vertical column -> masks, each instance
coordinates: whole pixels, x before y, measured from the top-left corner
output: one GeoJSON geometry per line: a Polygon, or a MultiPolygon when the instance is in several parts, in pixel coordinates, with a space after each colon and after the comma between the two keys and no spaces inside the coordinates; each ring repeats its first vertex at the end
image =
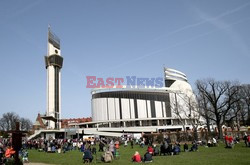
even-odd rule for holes
{"type": "Polygon", "coordinates": [[[160,126],[160,120],[157,120],[157,126],[160,126]]]}
{"type": "Polygon", "coordinates": [[[61,121],[60,123],[61,119],[61,70],[59,70],[59,105],[58,103],[59,106],[58,111],[59,109],[58,120],[59,118],[58,125],[60,130],[61,126],[61,121]]]}

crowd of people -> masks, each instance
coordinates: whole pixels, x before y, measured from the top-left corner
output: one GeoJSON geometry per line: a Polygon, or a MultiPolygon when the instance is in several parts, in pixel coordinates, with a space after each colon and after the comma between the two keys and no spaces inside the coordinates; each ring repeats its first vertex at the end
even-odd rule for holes
{"type": "Polygon", "coordinates": [[[247,134],[245,131],[243,138],[244,142],[246,146],[246,147],[250,147],[250,134],[247,134]]]}
{"type": "MultiPolygon", "coordinates": [[[[3,164],[4,164],[9,161],[14,157],[14,155],[17,151],[14,150],[11,143],[11,139],[7,138],[0,138],[0,165],[3,164]]],[[[28,150],[23,148],[19,151],[19,153],[18,154],[22,161],[23,162],[29,162],[28,157],[28,150]]]]}
{"type": "MultiPolygon", "coordinates": [[[[48,140],[39,138],[34,140],[26,141],[24,139],[22,146],[22,150],[18,153],[23,162],[29,162],[28,157],[28,149],[34,149],[39,152],[56,153],[60,153],[64,154],[73,150],[77,150],[82,153],[82,158],[83,162],[91,163],[94,159],[94,157],[96,161],[108,162],[112,162],[120,157],[120,144],[122,143],[124,147],[129,147],[129,143],[132,151],[135,152],[132,156],[131,160],[134,162],[153,162],[153,157],[157,156],[168,155],[179,155],[182,150],[179,142],[177,141],[172,142],[170,137],[166,137],[161,144],[154,143],[144,138],[135,139],[129,138],[101,138],[79,139],[52,139],[48,140]],[[134,149],[134,145],[138,145],[143,148],[147,146],[145,153],[141,155],[138,151],[132,150],[134,149]],[[101,155],[96,153],[101,151],[101,155]]],[[[3,164],[7,161],[12,158],[16,151],[12,147],[10,139],[6,139],[0,138],[0,164],[3,164]]],[[[190,152],[197,151],[199,145],[204,145],[208,147],[215,147],[219,144],[215,137],[213,137],[204,142],[194,141],[190,144],[184,143],[183,146],[183,152],[190,152]]],[[[233,148],[234,145],[239,142],[239,138],[231,135],[225,135],[224,139],[226,148],[233,148]]],[[[244,132],[243,139],[246,147],[250,147],[250,135],[244,132]]]]}
{"type": "MultiPolygon", "coordinates": [[[[142,156],[140,155],[138,151],[136,151],[134,155],[132,157],[132,161],[135,162],[143,162],[147,163],[149,162],[153,162],[153,158],[154,156],[158,156],[165,155],[163,156],[170,155],[179,155],[181,151],[181,146],[179,142],[176,142],[172,143],[170,139],[171,138],[167,138],[163,140],[165,141],[161,143],[160,148],[155,144],[152,145],[154,146],[149,145],[144,155],[142,156]]],[[[187,143],[186,142],[183,146],[183,150],[184,152],[188,152],[197,151],[198,149],[198,143],[197,141],[193,141],[191,145],[191,146],[190,150],[187,143]]]]}
{"type": "MultiPolygon", "coordinates": [[[[226,134],[224,138],[225,142],[225,146],[226,144],[225,148],[234,148],[234,145],[238,143],[239,143],[240,139],[238,136],[234,137],[232,135],[228,135],[226,134]]],[[[244,131],[243,139],[246,147],[250,147],[250,134],[248,134],[245,132],[244,131]]]]}

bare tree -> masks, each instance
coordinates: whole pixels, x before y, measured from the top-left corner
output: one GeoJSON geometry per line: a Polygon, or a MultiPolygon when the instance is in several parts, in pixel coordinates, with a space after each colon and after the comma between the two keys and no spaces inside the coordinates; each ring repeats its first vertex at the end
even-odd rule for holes
{"type": "MultiPolygon", "coordinates": [[[[219,138],[222,139],[223,137],[222,130],[222,126],[225,122],[228,116],[228,115],[232,110],[232,106],[239,100],[237,96],[239,91],[239,86],[238,82],[224,81],[216,81],[213,79],[209,79],[205,80],[199,80],[196,82],[196,86],[199,93],[203,95],[208,101],[210,107],[206,110],[213,115],[209,119],[212,120],[216,123],[219,135],[219,138]]],[[[233,116],[231,117],[236,117],[236,114],[233,116]]]]}
{"type": "Polygon", "coordinates": [[[227,120],[230,125],[232,129],[235,129],[236,126],[239,131],[240,129],[240,125],[246,125],[247,123],[246,124],[247,119],[247,115],[249,110],[250,103],[248,95],[250,95],[250,88],[246,85],[240,85],[238,94],[234,96],[236,100],[239,100],[233,104],[232,107],[233,111],[229,112],[227,115],[227,120]]]}
{"type": "Polygon", "coordinates": [[[2,118],[0,118],[0,130],[4,131],[15,130],[16,128],[16,122],[20,122],[21,130],[29,131],[32,127],[32,122],[28,119],[24,118],[20,118],[19,115],[13,112],[7,112],[2,115],[2,118]]]}
{"type": "Polygon", "coordinates": [[[204,117],[202,115],[201,111],[202,109],[200,107],[198,99],[197,101],[197,96],[192,96],[194,97],[186,97],[186,98],[188,101],[188,108],[189,106],[190,114],[186,117],[188,117],[189,121],[193,128],[194,136],[195,140],[198,140],[198,127],[203,125],[204,123],[204,119],[203,121],[204,117]]]}
{"type": "Polygon", "coordinates": [[[6,123],[4,119],[2,117],[0,120],[0,130],[5,130],[6,126],[6,123]]]}
{"type": "Polygon", "coordinates": [[[187,94],[188,92],[184,93],[175,93],[175,102],[173,103],[172,112],[178,117],[179,121],[182,125],[184,131],[186,132],[186,130],[185,126],[188,125],[192,125],[193,130],[194,134],[194,137],[197,141],[198,136],[197,131],[198,131],[198,127],[202,125],[201,115],[200,115],[201,113],[199,112],[200,110],[198,106],[196,98],[194,94],[187,94]]]}
{"type": "Polygon", "coordinates": [[[31,120],[30,120],[26,118],[20,118],[20,124],[21,130],[26,131],[28,131],[32,129],[32,124],[31,120]]]}
{"type": "Polygon", "coordinates": [[[174,94],[175,99],[175,103],[174,101],[173,104],[171,107],[171,111],[176,115],[179,120],[178,121],[179,123],[177,124],[181,124],[183,128],[183,131],[186,132],[185,124],[185,120],[183,115],[182,114],[183,110],[183,106],[182,106],[177,102],[179,102],[177,98],[177,93],[174,94]]]}
{"type": "Polygon", "coordinates": [[[234,130],[236,126],[239,131],[240,129],[240,121],[242,121],[242,117],[241,119],[244,109],[244,102],[240,99],[242,98],[238,98],[239,100],[232,105],[232,110],[228,112],[227,116],[226,114],[227,122],[233,131],[234,130]]]}
{"type": "MultiPolygon", "coordinates": [[[[244,100],[246,112],[247,114],[245,114],[246,116],[247,115],[247,123],[244,123],[244,125],[246,124],[250,125],[250,85],[248,84],[246,85],[242,85],[241,87],[241,91],[242,99],[244,100]]],[[[244,115],[244,111],[242,114],[243,115],[242,118],[245,118],[244,115]]]]}
{"type": "Polygon", "coordinates": [[[208,110],[212,108],[210,107],[208,99],[199,91],[197,91],[196,94],[197,102],[199,111],[198,112],[205,120],[205,125],[206,123],[207,130],[210,135],[211,131],[210,126],[211,124],[211,119],[209,119],[213,117],[213,114],[209,111],[211,110],[208,110]]]}
{"type": "Polygon", "coordinates": [[[3,130],[5,131],[14,130],[16,126],[15,123],[19,121],[19,117],[16,113],[12,112],[6,112],[8,113],[4,113],[2,116],[1,120],[4,124],[3,125],[3,130]]]}

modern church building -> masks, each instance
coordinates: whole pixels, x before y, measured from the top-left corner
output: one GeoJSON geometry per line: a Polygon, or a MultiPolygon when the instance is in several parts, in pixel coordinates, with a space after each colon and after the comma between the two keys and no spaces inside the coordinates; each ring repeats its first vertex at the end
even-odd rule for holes
{"type": "Polygon", "coordinates": [[[83,135],[85,134],[90,135],[117,136],[121,136],[125,133],[131,134],[136,133],[149,133],[163,131],[171,131],[191,129],[196,122],[200,120],[196,111],[197,105],[196,99],[187,78],[185,74],[176,70],[168,68],[164,68],[164,78],[161,78],[162,82],[161,81],[162,86],[155,86],[151,85],[146,87],[134,86],[124,86],[121,88],[94,88],[91,93],[92,97],[91,101],[92,121],[90,122],[78,123],[68,123],[68,128],[61,128],[61,70],[63,62],[60,49],[60,39],[48,29],[48,53],[45,57],[45,61],[47,72],[47,106],[46,115],[42,116],[40,120],[35,123],[37,128],[30,139],[38,137],[51,138],[58,138],[83,135]]]}
{"type": "Polygon", "coordinates": [[[83,123],[77,125],[81,128],[85,128],[84,133],[104,135],[112,132],[118,134],[117,135],[125,133],[140,133],[177,130],[192,129],[193,124],[197,123],[198,117],[197,119],[198,114],[196,111],[196,100],[190,84],[185,74],[176,70],[168,68],[164,68],[164,74],[165,86],[161,87],[137,88],[138,87],[130,88],[101,88],[92,90],[92,122],[83,123]]]}

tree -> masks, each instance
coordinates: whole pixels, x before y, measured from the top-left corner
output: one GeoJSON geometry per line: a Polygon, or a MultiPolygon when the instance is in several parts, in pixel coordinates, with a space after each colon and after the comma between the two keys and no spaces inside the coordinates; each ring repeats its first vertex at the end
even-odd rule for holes
{"type": "Polygon", "coordinates": [[[15,130],[16,128],[16,122],[20,122],[21,131],[22,130],[29,131],[32,127],[32,122],[28,119],[24,118],[20,118],[19,115],[13,112],[6,112],[8,113],[4,113],[0,119],[0,130],[5,131],[15,130]]]}
{"type": "Polygon", "coordinates": [[[26,131],[28,131],[32,129],[32,124],[31,120],[30,120],[26,118],[20,118],[20,124],[21,130],[26,131]]]}
{"type": "Polygon", "coordinates": [[[244,121],[244,119],[242,119],[242,115],[245,116],[244,111],[245,110],[244,107],[244,102],[242,100],[240,95],[238,95],[236,99],[237,99],[239,100],[232,105],[232,110],[230,111],[229,112],[226,116],[227,120],[227,122],[232,129],[233,130],[234,130],[236,126],[239,131],[240,129],[240,121],[244,121]]]}
{"type": "MultiPolygon", "coordinates": [[[[225,81],[216,81],[213,79],[209,79],[205,80],[197,80],[196,85],[196,87],[200,94],[207,99],[209,107],[205,110],[212,114],[210,115],[212,116],[208,116],[209,119],[214,121],[216,123],[219,135],[219,138],[221,139],[223,138],[222,129],[222,125],[226,123],[225,122],[227,118],[229,113],[233,110],[232,108],[235,103],[239,101],[239,98],[235,96],[237,96],[239,92],[239,83],[237,82],[225,81]]],[[[232,118],[236,117],[237,113],[236,115],[231,116],[232,118]]]]}
{"type": "Polygon", "coordinates": [[[183,131],[186,132],[185,123],[185,117],[183,116],[183,112],[186,112],[182,109],[184,109],[183,105],[180,104],[180,101],[179,101],[177,96],[180,96],[180,94],[175,93],[174,96],[175,94],[174,98],[175,96],[175,103],[174,101],[171,107],[170,107],[172,112],[174,113],[179,120],[178,119],[178,124],[182,123],[181,124],[183,128],[183,131]]]}
{"type": "MultiPolygon", "coordinates": [[[[250,125],[250,84],[246,84],[248,85],[243,85],[241,86],[241,90],[240,90],[242,97],[243,102],[244,100],[246,112],[247,114],[245,114],[246,116],[247,115],[247,123],[243,123],[246,124],[250,125]]],[[[244,111],[243,114],[241,115],[245,115],[244,114],[244,111]]]]}
{"type": "Polygon", "coordinates": [[[1,121],[2,125],[1,123],[2,130],[7,131],[11,130],[15,130],[16,125],[14,124],[19,121],[19,117],[16,113],[12,112],[6,112],[8,113],[4,113],[2,116],[1,121]]]}
{"type": "Polygon", "coordinates": [[[197,91],[196,94],[197,102],[199,111],[198,112],[205,120],[206,125],[208,133],[210,134],[211,132],[210,126],[211,124],[211,119],[209,118],[212,118],[212,114],[210,113],[209,108],[212,108],[209,106],[209,102],[207,98],[199,91],[197,91]]]}
{"type": "Polygon", "coordinates": [[[6,123],[4,119],[2,118],[0,118],[0,130],[5,130],[6,126],[6,123]]]}
{"type": "Polygon", "coordinates": [[[194,134],[194,137],[197,141],[198,137],[198,127],[202,125],[202,124],[200,109],[197,103],[196,96],[191,92],[186,91],[185,93],[175,93],[175,101],[173,104],[172,111],[177,117],[182,125],[184,131],[186,132],[186,130],[185,126],[188,125],[192,125],[193,130],[194,134]]]}

